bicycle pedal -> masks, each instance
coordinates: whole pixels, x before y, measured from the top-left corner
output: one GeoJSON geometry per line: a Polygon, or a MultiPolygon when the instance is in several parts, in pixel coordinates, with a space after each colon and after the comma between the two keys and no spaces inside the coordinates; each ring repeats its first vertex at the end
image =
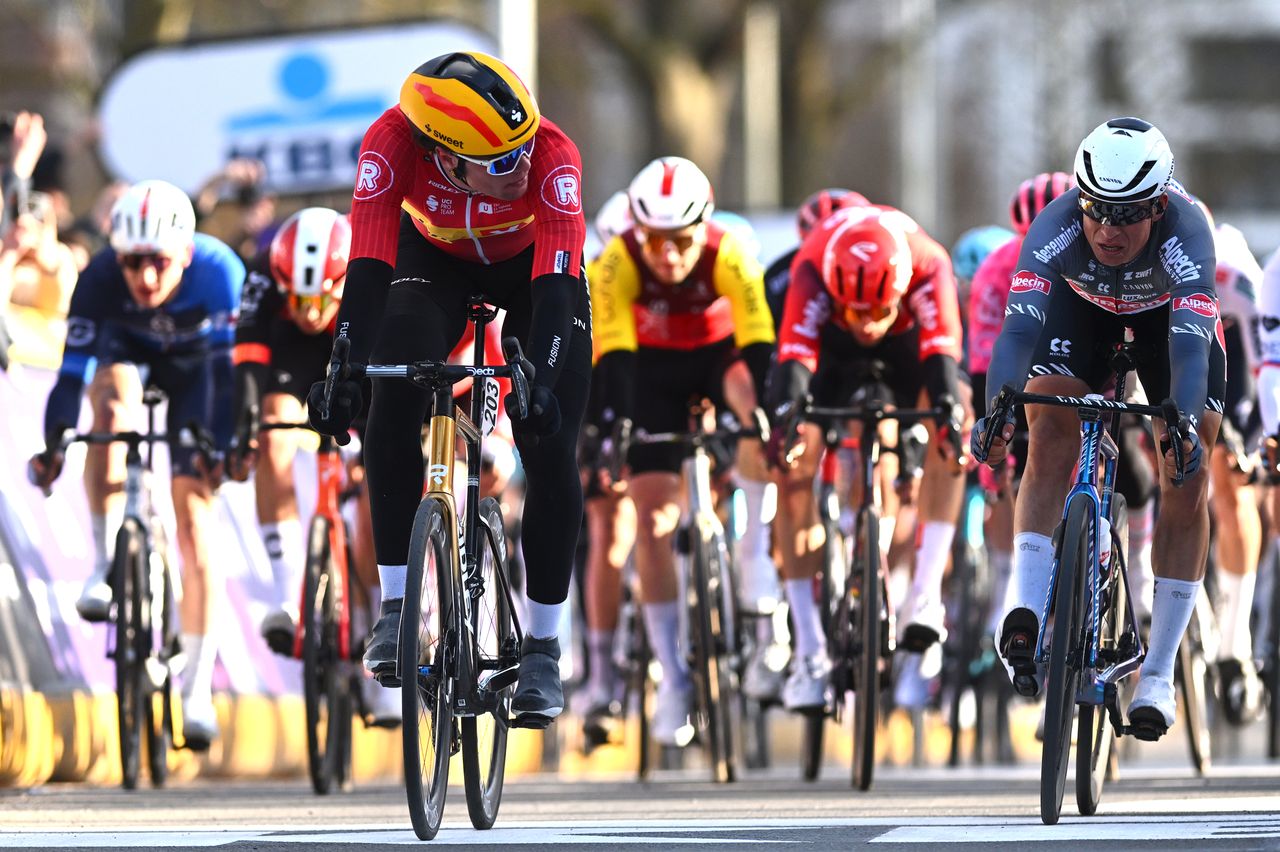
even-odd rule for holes
{"type": "Polygon", "coordinates": [[[554,721],[555,717],[545,715],[536,713],[524,713],[514,717],[510,721],[511,728],[524,728],[534,730],[544,730],[554,721]]]}
{"type": "Polygon", "coordinates": [[[388,688],[398,688],[402,686],[402,680],[393,668],[389,670],[380,670],[372,673],[374,678],[381,687],[388,688]]]}
{"type": "Polygon", "coordinates": [[[1154,707],[1143,706],[1135,709],[1131,712],[1129,721],[1128,732],[1138,739],[1147,742],[1153,742],[1158,740],[1169,730],[1160,711],[1154,707]]]}

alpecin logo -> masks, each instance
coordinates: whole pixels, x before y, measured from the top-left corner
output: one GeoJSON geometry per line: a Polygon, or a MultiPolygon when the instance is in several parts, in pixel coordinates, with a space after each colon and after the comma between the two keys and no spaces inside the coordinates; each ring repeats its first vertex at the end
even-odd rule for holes
{"type": "Polygon", "coordinates": [[[1028,271],[1020,271],[1013,277],[1011,285],[1011,292],[1015,293],[1035,291],[1048,294],[1051,288],[1051,282],[1028,271]]]}
{"type": "Polygon", "coordinates": [[[1206,296],[1188,296],[1175,299],[1173,305],[1173,311],[1189,310],[1203,317],[1212,318],[1218,315],[1217,305],[1214,300],[1206,296]]]}

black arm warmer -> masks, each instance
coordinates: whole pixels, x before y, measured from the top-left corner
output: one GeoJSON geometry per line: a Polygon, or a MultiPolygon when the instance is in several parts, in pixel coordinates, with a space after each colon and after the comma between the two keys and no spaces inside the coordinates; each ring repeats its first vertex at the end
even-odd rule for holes
{"type": "Polygon", "coordinates": [[[924,382],[930,401],[935,405],[944,396],[950,396],[954,403],[959,401],[958,386],[958,365],[956,360],[949,355],[935,354],[926,358],[923,363],[924,377],[924,382]]]}
{"type": "Polygon", "coordinates": [[[235,366],[234,393],[233,411],[236,413],[234,423],[237,430],[244,426],[246,413],[250,407],[261,407],[262,388],[266,386],[269,376],[269,364],[245,361],[235,366]]]}
{"type": "Polygon", "coordinates": [[[595,378],[604,389],[604,411],[602,415],[603,425],[608,426],[618,419],[625,418],[633,418],[635,402],[635,390],[636,352],[627,350],[614,350],[603,355],[598,361],[595,372],[595,378]]]}
{"type": "Polygon", "coordinates": [[[352,260],[348,267],[348,274],[343,297],[337,319],[337,337],[347,337],[351,344],[350,363],[367,366],[384,311],[394,270],[389,264],[380,260],[362,257],[352,260]]]}
{"type": "Polygon", "coordinates": [[[532,314],[526,355],[535,368],[535,383],[554,389],[567,355],[570,336],[574,333],[573,324],[576,290],[581,284],[580,279],[564,273],[549,273],[533,279],[531,285],[532,314]]]}
{"type": "Polygon", "coordinates": [[[765,388],[772,360],[774,348],[773,344],[761,342],[748,345],[741,350],[741,357],[750,371],[756,395],[757,405],[763,407],[765,398],[765,388]]]}

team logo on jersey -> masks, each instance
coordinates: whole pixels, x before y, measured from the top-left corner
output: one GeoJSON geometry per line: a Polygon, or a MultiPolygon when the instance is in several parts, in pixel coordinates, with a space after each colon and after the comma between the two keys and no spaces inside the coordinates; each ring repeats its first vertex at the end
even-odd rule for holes
{"type": "Polygon", "coordinates": [[[1029,271],[1020,271],[1013,278],[1011,284],[1011,292],[1016,293],[1035,291],[1048,294],[1051,288],[1051,282],[1045,278],[1040,277],[1029,271]]]}
{"type": "Polygon", "coordinates": [[[93,320],[81,317],[72,317],[67,320],[66,347],[71,348],[86,346],[93,340],[96,334],[96,326],[93,320]]]}
{"type": "Polygon", "coordinates": [[[354,193],[355,200],[366,200],[375,197],[388,189],[394,181],[394,172],[385,158],[379,153],[372,151],[367,151],[361,155],[357,165],[357,175],[354,193]]]}
{"type": "Polygon", "coordinates": [[[543,201],[552,208],[570,214],[580,214],[582,210],[580,191],[581,178],[579,170],[571,165],[563,165],[549,172],[543,180],[541,191],[543,201]]]}
{"type": "Polygon", "coordinates": [[[1217,306],[1214,300],[1205,296],[1188,296],[1175,299],[1173,305],[1173,311],[1188,310],[1207,318],[1213,318],[1218,315],[1217,306]]]}

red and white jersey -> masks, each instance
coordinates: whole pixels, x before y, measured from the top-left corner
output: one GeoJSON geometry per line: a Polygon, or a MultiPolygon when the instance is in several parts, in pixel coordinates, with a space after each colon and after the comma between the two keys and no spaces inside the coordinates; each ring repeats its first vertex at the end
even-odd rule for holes
{"type": "Polygon", "coordinates": [[[439,167],[434,156],[426,153],[414,143],[409,125],[397,107],[390,108],[375,121],[363,138],[351,211],[352,241],[351,258],[370,257],[395,266],[402,209],[409,214],[420,233],[430,242],[451,255],[467,261],[489,264],[509,259],[534,244],[533,278],[550,273],[580,274],[586,229],[582,205],[581,159],[575,144],[545,116],[538,127],[526,194],[515,201],[504,201],[471,192],[456,185],[439,167]]]}
{"type": "Polygon", "coordinates": [[[1215,287],[1219,301],[1219,312],[1225,324],[1233,322],[1240,327],[1240,335],[1245,351],[1247,363],[1251,371],[1257,371],[1260,359],[1257,331],[1258,295],[1263,279],[1263,272],[1241,232],[1231,225],[1220,224],[1215,227],[1214,242],[1216,260],[1215,287]]]}
{"type": "Polygon", "coordinates": [[[971,282],[968,306],[968,361],[970,372],[983,375],[988,369],[994,344],[1000,332],[1022,241],[1021,237],[1015,236],[990,253],[978,268],[971,282]]]}
{"type": "Polygon", "coordinates": [[[805,239],[792,262],[790,287],[787,292],[778,345],[778,362],[799,361],[811,370],[817,370],[822,328],[829,323],[846,333],[848,329],[832,309],[832,299],[821,278],[822,260],[827,244],[839,225],[849,220],[877,216],[890,220],[905,233],[912,258],[912,276],[901,302],[898,318],[887,334],[893,336],[919,328],[919,356],[922,361],[937,353],[960,360],[962,333],[957,290],[950,258],[945,248],[930,237],[907,215],[886,205],[840,209],[826,218],[805,239]]]}

